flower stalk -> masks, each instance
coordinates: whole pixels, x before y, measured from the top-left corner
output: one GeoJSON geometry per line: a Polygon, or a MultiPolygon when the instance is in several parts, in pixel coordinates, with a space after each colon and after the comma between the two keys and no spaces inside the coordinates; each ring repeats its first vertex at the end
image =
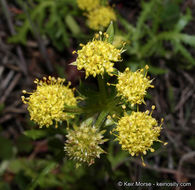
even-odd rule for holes
{"type": "Polygon", "coordinates": [[[97,76],[98,80],[98,85],[100,93],[102,96],[103,101],[105,101],[105,100],[107,96],[107,94],[105,86],[105,82],[103,78],[101,78],[103,77],[99,75],[97,76]]]}
{"type": "Polygon", "coordinates": [[[99,115],[95,123],[95,125],[97,128],[101,128],[101,127],[106,119],[106,118],[109,113],[109,111],[105,110],[103,110],[99,115]]]}

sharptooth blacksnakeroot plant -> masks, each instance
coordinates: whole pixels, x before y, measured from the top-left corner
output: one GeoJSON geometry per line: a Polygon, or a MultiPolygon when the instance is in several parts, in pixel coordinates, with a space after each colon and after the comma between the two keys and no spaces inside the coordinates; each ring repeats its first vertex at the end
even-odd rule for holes
{"type": "MultiPolygon", "coordinates": [[[[85,45],[81,44],[81,49],[73,52],[77,54],[76,61],[71,65],[75,65],[79,70],[83,69],[87,77],[91,76],[97,78],[99,86],[99,92],[96,92],[97,96],[91,103],[87,103],[90,99],[90,90],[84,98],[80,92],[78,97],[74,94],[74,90],[70,89],[70,83],[67,87],[63,84],[65,80],[60,78],[56,79],[53,77],[43,78],[43,80],[34,80],[38,88],[27,97],[22,96],[23,102],[28,105],[28,109],[32,120],[42,127],[44,126],[48,127],[54,124],[57,126],[58,122],[68,121],[71,120],[67,126],[66,135],[65,151],[68,157],[76,161],[76,166],[79,166],[83,163],[90,165],[94,163],[96,158],[100,158],[101,154],[106,153],[103,143],[108,140],[104,138],[105,130],[105,121],[108,119],[113,121],[113,129],[111,132],[124,150],[128,151],[131,156],[141,156],[142,160],[144,155],[149,151],[154,152],[153,144],[155,141],[162,142],[159,138],[162,127],[163,119],[160,124],[152,116],[152,112],[147,111],[143,112],[139,111],[139,105],[145,104],[144,98],[149,87],[153,88],[152,81],[147,75],[148,66],[143,69],[133,72],[127,67],[124,72],[120,72],[114,67],[116,62],[122,62],[121,54],[124,50],[124,44],[120,50],[112,45],[114,34],[113,24],[111,23],[106,33],[99,32],[93,39],[85,45]],[[115,77],[117,80],[116,84],[107,83],[107,80],[115,77]],[[87,123],[89,118],[88,114],[92,115],[91,121],[87,123]]],[[[24,89],[23,93],[26,95],[27,93],[24,89]]],[[[156,106],[152,106],[153,111],[156,106]]]]}

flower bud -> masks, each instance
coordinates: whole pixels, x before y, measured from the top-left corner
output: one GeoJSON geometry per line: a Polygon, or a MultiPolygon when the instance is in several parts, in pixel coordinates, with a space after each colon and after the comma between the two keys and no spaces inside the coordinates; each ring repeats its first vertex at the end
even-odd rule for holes
{"type": "Polygon", "coordinates": [[[74,129],[68,129],[68,134],[66,135],[67,139],[65,145],[65,150],[67,154],[69,157],[77,162],[77,166],[81,165],[82,163],[86,163],[89,165],[93,164],[95,162],[95,158],[99,158],[101,154],[106,152],[98,145],[105,143],[104,142],[107,140],[103,139],[103,135],[104,131],[99,132],[97,128],[93,126],[91,126],[81,125],[80,127],[74,126],[74,129]]]}

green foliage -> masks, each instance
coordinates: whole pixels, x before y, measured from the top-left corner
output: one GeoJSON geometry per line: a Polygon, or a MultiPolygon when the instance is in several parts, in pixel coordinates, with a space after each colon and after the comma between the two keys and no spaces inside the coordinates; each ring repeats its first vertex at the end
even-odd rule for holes
{"type": "Polygon", "coordinates": [[[14,152],[13,151],[12,141],[4,137],[0,136],[0,159],[6,160],[7,159],[11,159],[13,155],[14,152]]]}
{"type": "Polygon", "coordinates": [[[36,189],[37,186],[44,188],[50,187],[61,184],[57,179],[55,175],[54,176],[52,172],[57,166],[58,165],[54,162],[48,161],[41,159],[32,160],[22,159],[14,159],[10,161],[7,169],[11,171],[15,174],[14,180],[18,188],[22,190],[23,189],[27,189],[31,190],[36,189]]]}
{"type": "Polygon", "coordinates": [[[41,35],[49,37],[55,47],[59,50],[63,50],[65,46],[69,46],[69,40],[70,36],[78,36],[81,32],[80,28],[75,20],[72,15],[77,14],[76,8],[77,8],[75,1],[67,0],[38,0],[28,1],[18,0],[19,5],[20,5],[24,12],[18,16],[18,20],[22,21],[22,26],[18,26],[16,35],[9,38],[9,42],[26,44],[28,34],[31,33],[37,38],[41,35]]]}
{"type": "Polygon", "coordinates": [[[33,130],[24,131],[24,134],[28,137],[33,139],[34,140],[42,138],[47,136],[47,134],[48,134],[46,130],[42,130],[38,129],[37,130],[35,129],[31,129],[33,130]]]}
{"type": "Polygon", "coordinates": [[[128,160],[129,154],[128,152],[122,151],[116,153],[116,151],[114,154],[114,151],[116,147],[116,143],[110,143],[109,145],[108,152],[107,156],[109,161],[110,161],[111,165],[113,169],[117,167],[119,165],[120,165],[121,162],[124,162],[124,160],[128,160]]]}
{"type": "Polygon", "coordinates": [[[44,176],[48,174],[50,171],[56,167],[56,163],[51,163],[47,165],[48,166],[44,168],[41,172],[32,182],[27,188],[27,190],[34,190],[35,188],[44,176]]]}
{"type": "MultiPolygon", "coordinates": [[[[191,13],[188,8],[185,14],[181,13],[179,6],[180,1],[176,0],[173,1],[169,0],[164,1],[158,0],[151,0],[148,2],[142,1],[142,10],[138,18],[135,26],[132,25],[126,21],[126,20],[119,16],[120,22],[128,32],[128,34],[130,37],[130,44],[127,49],[127,53],[132,56],[131,62],[134,63],[135,62],[139,63],[145,61],[150,61],[151,57],[156,57],[154,56],[162,57],[165,59],[169,59],[172,57],[180,55],[184,58],[181,62],[187,62],[189,63],[186,68],[192,68],[195,64],[195,60],[192,56],[187,47],[190,46],[193,48],[195,47],[195,36],[186,34],[183,31],[191,19],[191,13]]],[[[155,73],[160,74],[165,72],[156,70],[159,68],[156,68],[155,73]]]]}
{"type": "Polygon", "coordinates": [[[108,42],[111,43],[113,42],[114,38],[114,29],[113,22],[111,22],[107,30],[106,29],[106,33],[110,36],[108,36],[108,42]]]}

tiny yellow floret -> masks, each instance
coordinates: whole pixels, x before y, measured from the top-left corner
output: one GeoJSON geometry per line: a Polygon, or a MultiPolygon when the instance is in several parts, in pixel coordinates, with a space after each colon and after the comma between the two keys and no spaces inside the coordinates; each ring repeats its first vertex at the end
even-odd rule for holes
{"type": "Polygon", "coordinates": [[[102,75],[103,77],[104,72],[107,72],[110,76],[114,70],[114,62],[116,62],[121,61],[121,57],[122,49],[117,49],[111,44],[106,41],[107,40],[104,41],[94,38],[93,41],[89,42],[85,45],[81,48],[83,49],[77,51],[78,56],[76,60],[77,70],[85,69],[86,74],[86,78],[90,75],[91,75],[96,78],[96,75],[102,75]]]}
{"type": "MultiPolygon", "coordinates": [[[[48,127],[53,124],[54,120],[55,121],[55,125],[57,128],[57,123],[74,117],[74,115],[73,114],[65,113],[63,110],[65,105],[70,106],[75,106],[77,103],[76,99],[74,96],[73,92],[70,88],[69,90],[69,84],[68,86],[64,86],[63,84],[65,80],[60,78],[54,79],[56,78],[48,76],[48,80],[45,76],[42,81],[37,79],[33,83],[37,84],[37,88],[33,93],[27,93],[31,95],[27,97],[22,96],[22,102],[28,105],[28,110],[30,114],[30,119],[36,122],[41,127],[45,126],[48,127]]],[[[26,92],[22,92],[26,94],[26,92]]]]}
{"type": "Polygon", "coordinates": [[[117,132],[116,137],[117,141],[118,140],[121,145],[123,150],[127,150],[131,155],[132,156],[145,155],[149,149],[153,153],[154,149],[150,146],[152,146],[154,141],[156,141],[163,142],[157,139],[160,134],[162,123],[158,126],[158,122],[147,112],[132,112],[131,115],[126,115],[119,120],[116,129],[113,130],[117,132]]]}
{"type": "Polygon", "coordinates": [[[81,125],[80,127],[74,126],[74,129],[68,129],[68,134],[66,135],[67,139],[65,144],[65,148],[64,148],[67,153],[69,157],[77,162],[77,166],[79,166],[83,163],[87,163],[89,165],[93,164],[95,162],[95,158],[100,158],[100,154],[105,153],[105,152],[99,145],[103,144],[103,143],[108,140],[102,138],[105,131],[99,131],[95,126],[91,126],[81,125]]]}
{"type": "Polygon", "coordinates": [[[77,0],[77,4],[80,9],[88,11],[92,10],[96,8],[100,5],[100,1],[98,0],[77,0]]]}
{"type": "Polygon", "coordinates": [[[146,72],[144,75],[144,70],[142,69],[135,72],[132,72],[129,68],[125,68],[127,69],[122,73],[119,73],[118,78],[118,82],[116,85],[117,93],[118,91],[117,95],[120,96],[126,100],[131,103],[132,107],[133,106],[136,104],[140,104],[145,103],[144,100],[144,96],[146,95],[146,91],[149,87],[153,88],[155,86],[151,85],[152,80],[148,80],[150,79],[146,77],[146,72]]]}
{"type": "Polygon", "coordinates": [[[101,6],[91,11],[87,14],[88,20],[87,22],[90,28],[94,30],[102,30],[109,25],[111,21],[115,21],[116,19],[116,15],[113,9],[109,6],[101,6]]]}

